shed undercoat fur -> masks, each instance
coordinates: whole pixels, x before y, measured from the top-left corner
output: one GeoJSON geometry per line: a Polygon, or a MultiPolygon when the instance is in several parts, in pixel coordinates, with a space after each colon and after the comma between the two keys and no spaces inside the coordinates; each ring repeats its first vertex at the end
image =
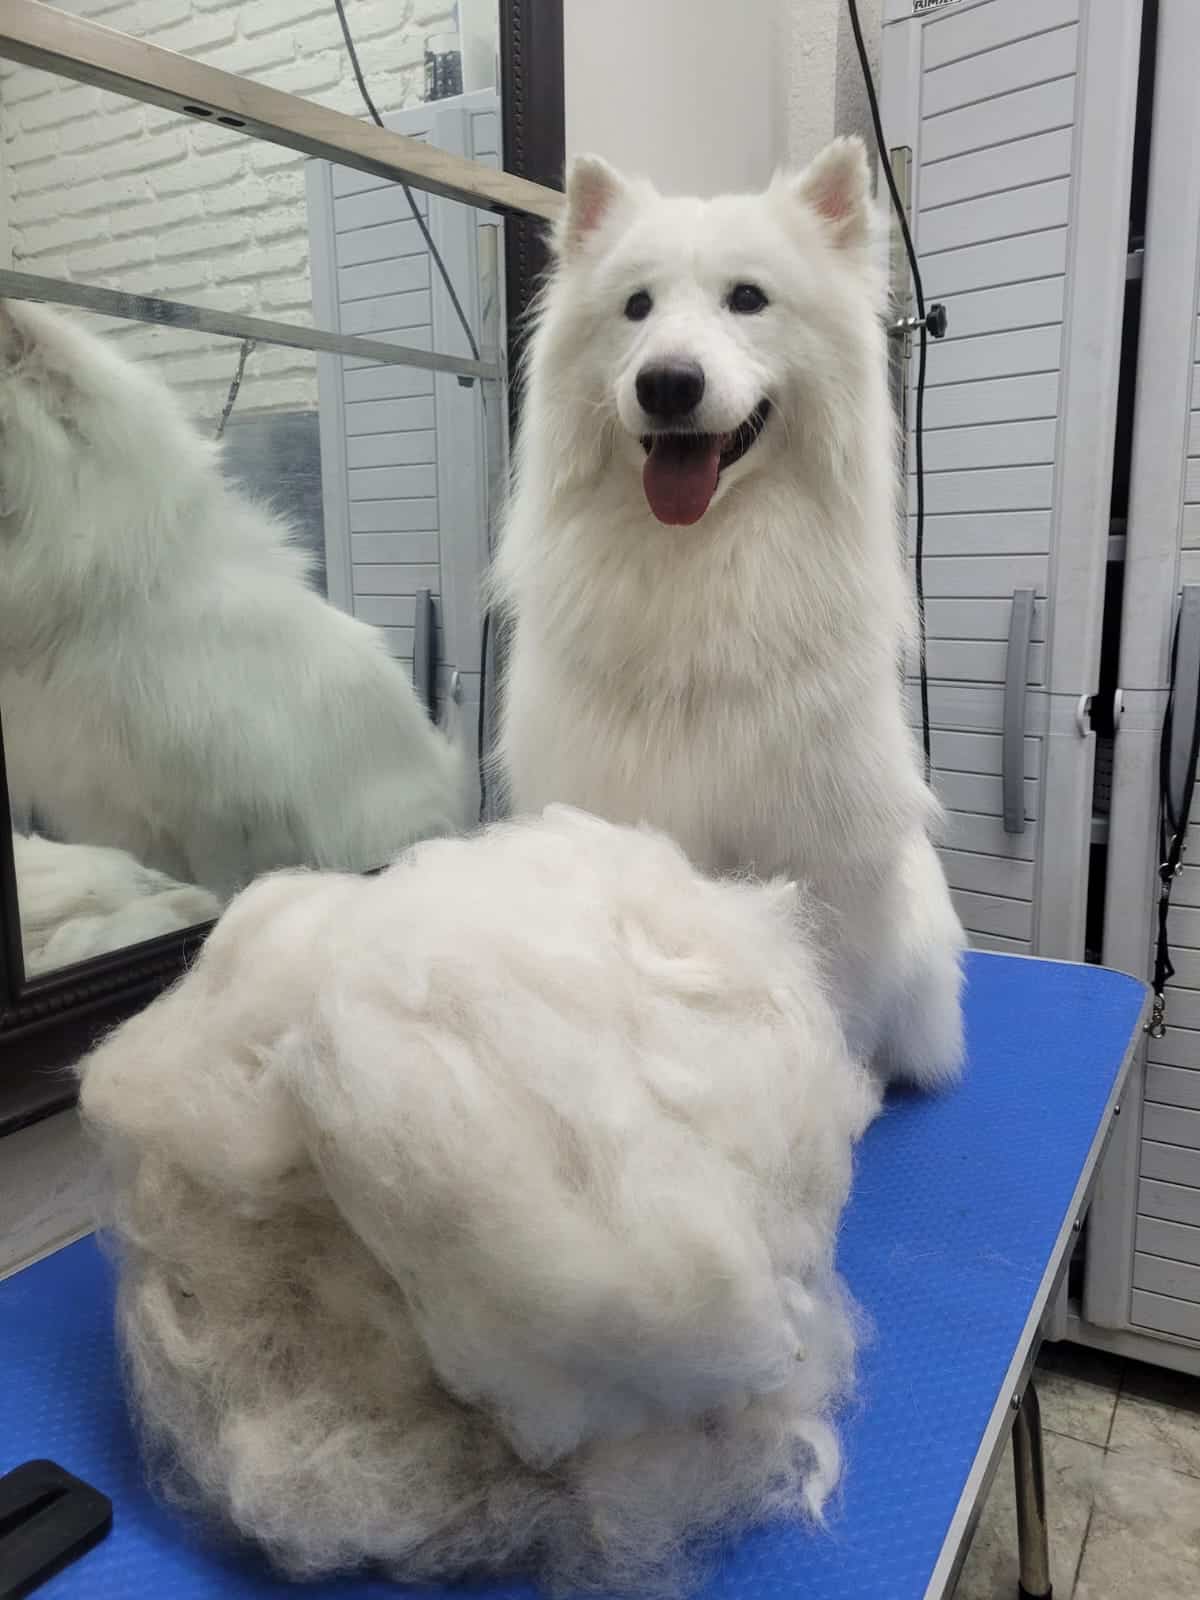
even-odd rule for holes
{"type": "Polygon", "coordinates": [[[848,1052],[816,967],[793,886],[707,881],[666,838],[553,806],[542,818],[418,846],[376,879],[288,872],[259,881],[231,904],[187,977],[93,1052],[82,1068],[82,1111],[108,1156],[121,1272],[119,1319],[132,1395],[154,1473],[169,1492],[258,1541],[287,1572],[310,1577],[373,1562],[403,1581],[523,1570],[553,1588],[677,1589],[719,1538],[769,1516],[818,1516],[840,1473],[833,1409],[851,1379],[854,1318],[833,1269],[835,1233],[850,1181],[852,1144],[876,1109],[876,1088],[848,1052]]]}

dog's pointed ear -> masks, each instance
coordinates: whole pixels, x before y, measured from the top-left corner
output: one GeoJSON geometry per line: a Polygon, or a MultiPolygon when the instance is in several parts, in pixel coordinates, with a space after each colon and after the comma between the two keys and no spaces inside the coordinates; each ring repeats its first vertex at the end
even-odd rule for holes
{"type": "Polygon", "coordinates": [[[569,260],[576,256],[588,238],[614,210],[628,194],[627,181],[603,160],[594,156],[580,156],[572,162],[567,178],[565,211],[557,229],[557,250],[563,259],[569,260]]]}
{"type": "Polygon", "coordinates": [[[843,137],[833,141],[801,172],[790,181],[791,192],[820,216],[835,244],[842,248],[864,245],[870,238],[873,205],[869,164],[863,141],[857,137],[843,137]]]}

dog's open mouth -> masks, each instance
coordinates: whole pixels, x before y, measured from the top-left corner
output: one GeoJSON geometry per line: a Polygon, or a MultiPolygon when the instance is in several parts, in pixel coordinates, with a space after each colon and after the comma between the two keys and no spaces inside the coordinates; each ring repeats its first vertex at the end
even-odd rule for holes
{"type": "Polygon", "coordinates": [[[641,441],[647,457],[643,472],[643,486],[651,511],[660,522],[670,525],[692,525],[705,513],[716,489],[721,472],[743,457],[759,437],[769,415],[770,403],[764,399],[738,428],[725,434],[704,434],[692,432],[661,432],[643,436],[641,441]]]}

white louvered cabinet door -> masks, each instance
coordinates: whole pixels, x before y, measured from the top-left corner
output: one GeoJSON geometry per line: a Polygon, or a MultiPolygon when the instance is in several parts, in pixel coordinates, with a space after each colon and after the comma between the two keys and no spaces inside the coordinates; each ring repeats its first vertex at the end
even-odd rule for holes
{"type": "MultiPolygon", "coordinates": [[[[925,416],[925,587],[934,781],[947,813],[941,855],[958,909],[976,947],[1083,958],[1095,741],[1078,714],[1080,700],[1096,688],[1108,539],[1112,446],[1118,382],[1127,211],[1137,73],[1138,6],[1081,0],[977,0],[915,10],[912,0],[886,0],[884,14],[883,116],[890,145],[911,149],[912,225],[928,301],[946,304],[948,338],[929,342],[925,416]]],[[[908,443],[908,552],[914,555],[915,488],[911,434],[908,443]]],[[[920,719],[914,663],[908,665],[913,725],[920,719]]]]}
{"type": "MultiPolygon", "coordinates": [[[[1152,971],[1157,899],[1159,751],[1174,623],[1182,608],[1184,635],[1192,632],[1200,591],[1200,164],[1200,99],[1196,95],[1195,65],[1200,56],[1200,10],[1189,0],[1160,0],[1121,633],[1120,680],[1124,709],[1115,745],[1104,948],[1104,962],[1147,979],[1152,971]]],[[[1086,1323],[1130,1337],[1154,1336],[1161,1354],[1142,1348],[1130,1352],[1200,1372],[1200,797],[1194,797],[1183,874],[1175,881],[1168,927],[1175,978],[1167,987],[1167,1035],[1147,1040],[1100,1178],[1090,1225],[1083,1305],[1086,1323]]]]}

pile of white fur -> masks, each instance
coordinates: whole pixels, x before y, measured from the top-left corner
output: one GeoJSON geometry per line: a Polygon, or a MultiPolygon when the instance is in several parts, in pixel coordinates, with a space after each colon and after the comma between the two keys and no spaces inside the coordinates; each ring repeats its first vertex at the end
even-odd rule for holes
{"type": "Polygon", "coordinates": [[[716,1538],[771,1515],[818,1514],[840,1471],[831,1407],[851,1377],[853,1325],[833,1269],[834,1236],[850,1180],[852,1143],[876,1109],[875,1089],[849,1057],[799,924],[794,888],[705,881],[666,839],[553,807],[542,819],[419,846],[378,879],[292,874],[262,880],[233,902],[188,977],[99,1048],[83,1066],[83,1110],[110,1157],[122,1270],[119,1314],[135,1405],[160,1482],[260,1542],[285,1570],[306,1577],[376,1561],[399,1580],[527,1570],[554,1587],[672,1588],[716,1538]]]}

